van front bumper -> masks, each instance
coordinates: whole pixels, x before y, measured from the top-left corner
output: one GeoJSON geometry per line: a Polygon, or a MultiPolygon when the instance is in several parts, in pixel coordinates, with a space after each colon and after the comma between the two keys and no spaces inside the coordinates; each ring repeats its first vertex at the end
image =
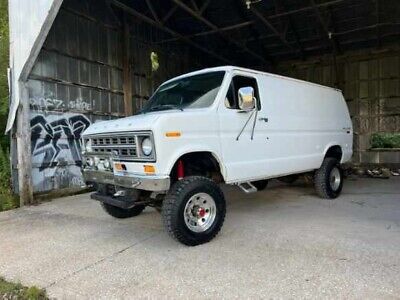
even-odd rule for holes
{"type": "Polygon", "coordinates": [[[118,186],[130,189],[137,189],[149,191],[160,192],[169,190],[170,186],[170,176],[150,175],[117,175],[110,172],[93,170],[89,170],[85,169],[87,170],[83,170],[83,175],[84,179],[87,184],[106,184],[118,186]]]}

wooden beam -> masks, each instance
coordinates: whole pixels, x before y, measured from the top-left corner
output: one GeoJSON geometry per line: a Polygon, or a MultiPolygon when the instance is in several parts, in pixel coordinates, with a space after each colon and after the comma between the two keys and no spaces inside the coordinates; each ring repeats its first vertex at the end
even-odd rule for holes
{"type": "Polygon", "coordinates": [[[200,12],[201,16],[208,7],[211,2],[211,0],[206,0],[201,8],[200,7],[199,14],[200,12]]]}
{"type": "MultiPolygon", "coordinates": [[[[273,2],[274,6],[273,4],[275,14],[277,14],[283,11],[281,11],[281,7],[278,3],[277,4],[278,0],[273,0],[273,2]]],[[[284,32],[284,28],[283,25],[282,18],[277,18],[279,24],[279,28],[277,29],[281,32],[284,32]]]]}
{"type": "MultiPolygon", "coordinates": [[[[245,22],[228,26],[219,28],[218,30],[214,30],[214,29],[207,31],[206,31],[184,36],[187,38],[192,38],[196,37],[209,35],[218,33],[221,31],[228,31],[237,29],[249,26],[253,24],[255,22],[251,21],[247,21],[249,22],[245,22]]],[[[174,38],[170,38],[172,39],[167,39],[159,42],[157,42],[161,44],[164,43],[173,42],[178,40],[180,39],[174,38]]]]}
{"type": "MultiPolygon", "coordinates": [[[[286,16],[287,19],[292,32],[295,38],[296,45],[299,50],[302,61],[306,59],[306,55],[303,47],[301,43],[300,42],[300,37],[297,30],[294,25],[293,22],[292,17],[289,15],[286,16]]],[[[284,0],[281,0],[281,2],[277,1],[276,4],[278,5],[277,9],[281,11],[281,7],[285,12],[286,10],[286,6],[284,0]],[[279,6],[279,2],[280,4],[282,6],[279,6]]]]}
{"type": "Polygon", "coordinates": [[[196,3],[195,0],[190,0],[191,3],[194,9],[199,12],[199,8],[196,3]]]}
{"type": "Polygon", "coordinates": [[[175,13],[178,8],[176,5],[172,7],[163,18],[161,22],[164,24],[166,23],[171,16],[175,13]]]}
{"type": "MultiPolygon", "coordinates": [[[[332,35],[337,36],[342,36],[353,35],[353,34],[361,31],[374,30],[379,24],[370,25],[346,31],[336,32],[332,33],[332,35]]],[[[321,37],[314,37],[312,38],[306,38],[299,40],[303,45],[309,43],[315,44],[315,42],[321,41],[321,37]]],[[[266,49],[269,50],[282,47],[281,43],[269,43],[266,45],[266,49]]],[[[400,23],[381,23],[378,27],[385,26],[400,26],[400,23]]],[[[304,46],[304,50],[307,51],[314,50],[314,48],[310,46],[309,48],[304,46]]],[[[345,45],[349,44],[349,40],[345,40],[341,42],[341,45],[345,45]]],[[[324,40],[325,48],[331,49],[331,46],[326,44],[324,40]]],[[[317,48],[322,50],[322,45],[318,44],[317,48]]],[[[278,53],[292,53],[287,51],[282,51],[278,53]]],[[[295,46],[295,41],[289,42],[295,46]]],[[[386,35],[387,36],[392,36],[396,34],[392,33],[392,34],[386,35]]],[[[367,39],[365,40],[359,40],[362,41],[369,41],[372,39],[367,39]]],[[[353,42],[360,41],[358,40],[353,40],[353,42]]],[[[260,37],[262,39],[267,37],[260,37]]],[[[273,36],[268,36],[269,38],[273,36]]],[[[275,54],[277,53],[270,52],[275,54]]]]}
{"type": "MultiPolygon", "coordinates": [[[[268,19],[273,19],[285,16],[296,14],[307,11],[313,10],[315,8],[312,6],[307,6],[299,9],[295,9],[290,11],[277,14],[270,16],[268,16],[268,19]]],[[[348,1],[347,2],[350,0],[333,0],[335,1],[330,1],[317,4],[316,5],[317,8],[332,6],[338,4],[348,1]]]]}
{"type": "MultiPolygon", "coordinates": [[[[252,25],[257,22],[254,20],[250,20],[246,22],[219,28],[219,30],[210,30],[201,32],[194,34],[184,36],[188,38],[205,35],[218,33],[218,31],[226,31],[252,25]]],[[[288,17],[294,14],[314,9],[310,6],[303,8],[289,11],[275,14],[275,15],[268,16],[268,19],[275,19],[284,16],[288,17]]],[[[349,1],[347,0],[337,0],[328,2],[325,3],[317,4],[317,7],[323,7],[338,4],[344,1],[349,1]]],[[[165,16],[162,20],[162,23],[165,23],[178,8],[175,4],[165,16]]],[[[171,42],[180,40],[176,38],[173,38],[166,40],[158,42],[158,43],[171,42]]],[[[257,40],[257,38],[252,37],[254,38],[246,39],[246,41],[257,40]]],[[[203,6],[204,7],[212,0],[208,0],[203,6]]],[[[200,14],[202,10],[200,7],[200,14]]],[[[264,36],[259,39],[265,38],[264,36]]],[[[266,36],[271,38],[272,36],[266,36]]]]}
{"type": "Polygon", "coordinates": [[[18,186],[20,201],[20,206],[36,204],[33,195],[32,166],[31,149],[31,138],[30,115],[29,99],[28,92],[27,83],[19,80],[19,91],[20,103],[17,116],[17,130],[16,134],[17,142],[18,176],[18,186]]]}
{"type": "Polygon", "coordinates": [[[158,22],[160,22],[160,19],[159,19],[157,14],[151,2],[151,0],[146,0],[146,3],[154,19],[158,22]]]}
{"type": "Polygon", "coordinates": [[[339,52],[340,52],[339,49],[338,45],[336,41],[332,35],[332,31],[329,28],[325,20],[321,14],[321,13],[314,0],[310,0],[312,6],[314,11],[325,34],[324,36],[327,41],[331,45],[334,56],[335,55],[339,52]]]}
{"type": "Polygon", "coordinates": [[[196,48],[225,63],[231,64],[231,61],[209,49],[202,46],[194,42],[173,30],[161,23],[159,23],[128,6],[116,0],[113,0],[112,4],[128,13],[129,14],[163,31],[168,33],[173,36],[178,38],[183,41],[195,48],[196,48]]]}
{"type": "MultiPolygon", "coordinates": [[[[343,41],[340,43],[343,45],[350,45],[358,43],[369,42],[376,42],[376,37],[372,38],[362,39],[355,39],[343,41]]],[[[331,49],[329,45],[328,47],[325,43],[321,45],[310,47],[306,47],[305,50],[308,51],[322,50],[327,49],[331,49]]],[[[390,37],[399,37],[400,39],[400,33],[398,32],[391,32],[393,33],[382,34],[381,38],[390,37]]],[[[293,53],[289,51],[285,51],[283,52],[277,52],[272,55],[276,56],[289,54],[293,53]]]]}
{"type": "Polygon", "coordinates": [[[124,108],[125,116],[130,116],[134,114],[133,107],[133,101],[132,96],[133,94],[132,85],[133,87],[132,80],[133,82],[131,65],[132,59],[131,61],[130,40],[130,30],[129,26],[127,13],[123,12],[123,37],[122,42],[123,52],[122,50],[123,57],[122,62],[123,60],[123,81],[124,103],[124,108]]]}
{"type": "Polygon", "coordinates": [[[195,18],[220,34],[225,40],[239,48],[248,53],[259,60],[265,63],[269,62],[263,57],[252,50],[250,49],[246,46],[236,41],[236,40],[225,35],[223,31],[214,24],[205,18],[197,12],[193,11],[190,7],[183,3],[179,0],[172,0],[174,3],[191,15],[195,18]]]}
{"type": "MultiPolygon", "coordinates": [[[[371,25],[353,29],[339,32],[333,32],[332,35],[334,36],[338,36],[350,34],[361,31],[363,31],[375,29],[382,27],[389,26],[393,26],[395,27],[400,26],[400,22],[396,23],[389,22],[387,23],[379,23],[371,25]]],[[[377,39],[379,38],[378,36],[377,39]]]]}
{"type": "MultiPolygon", "coordinates": [[[[254,39],[258,41],[260,34],[258,30],[259,29],[254,26],[255,23],[256,25],[256,20],[250,18],[252,17],[247,13],[247,9],[243,9],[243,0],[234,0],[232,4],[232,7],[240,18],[245,21],[247,22],[251,22],[251,26],[249,28],[249,35],[253,37],[254,39]]],[[[257,43],[257,47],[258,47],[260,52],[263,53],[265,58],[269,61],[270,61],[270,66],[267,68],[271,71],[275,71],[274,70],[276,66],[275,60],[269,55],[269,52],[262,43],[257,43]]],[[[247,42],[243,42],[243,44],[247,45],[247,42]]],[[[267,69],[266,66],[263,68],[267,69]]]]}
{"type": "MultiPolygon", "coordinates": [[[[375,8],[376,16],[376,24],[380,24],[380,0],[375,0],[376,2],[375,8]]],[[[380,29],[378,25],[376,29],[377,43],[377,48],[381,48],[381,47],[380,29]]]]}
{"type": "Polygon", "coordinates": [[[285,38],[262,14],[253,6],[252,5],[250,9],[255,16],[271,31],[281,40],[281,42],[289,48],[295,51],[295,50],[285,38]]]}

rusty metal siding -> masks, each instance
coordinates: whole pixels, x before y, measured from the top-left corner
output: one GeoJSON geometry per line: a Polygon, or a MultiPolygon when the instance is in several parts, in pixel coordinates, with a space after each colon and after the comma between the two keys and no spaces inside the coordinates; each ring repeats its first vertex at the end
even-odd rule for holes
{"type": "MultiPolygon", "coordinates": [[[[338,57],[337,62],[338,75],[336,81],[336,86],[342,89],[352,118],[354,129],[354,148],[353,163],[400,163],[400,156],[398,152],[383,152],[369,151],[371,134],[378,132],[400,132],[400,50],[396,46],[391,49],[375,53],[369,50],[361,51],[338,57]]],[[[279,72],[286,75],[335,87],[335,69],[330,57],[324,56],[309,62],[292,62],[279,65],[279,72]]]]}
{"type": "MultiPolygon", "coordinates": [[[[122,29],[104,1],[88,1],[66,0],[63,5],[48,36],[29,77],[28,86],[31,115],[32,175],[35,192],[44,192],[56,189],[79,187],[83,185],[80,168],[81,164],[81,152],[80,135],[93,122],[123,117],[125,115],[123,87],[122,42],[122,29]]],[[[140,109],[158,85],[170,77],[198,68],[202,64],[192,59],[188,48],[178,43],[171,45],[167,48],[155,45],[156,41],[166,36],[146,24],[131,22],[131,57],[133,73],[132,85],[133,89],[133,102],[136,110],[140,109]],[[150,57],[152,50],[159,54],[160,70],[152,71],[150,57]]]]}

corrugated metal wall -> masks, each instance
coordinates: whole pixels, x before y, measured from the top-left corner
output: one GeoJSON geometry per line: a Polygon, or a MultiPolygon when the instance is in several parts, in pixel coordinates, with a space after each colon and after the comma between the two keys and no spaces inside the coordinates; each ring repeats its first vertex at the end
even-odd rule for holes
{"type": "MultiPolygon", "coordinates": [[[[31,118],[33,174],[34,192],[43,192],[56,189],[79,187],[83,185],[80,168],[81,164],[81,152],[80,135],[91,123],[101,120],[108,120],[125,116],[123,89],[122,44],[123,32],[119,21],[104,1],[89,1],[65,0],[31,74],[28,83],[31,118]]],[[[199,67],[200,62],[193,62],[191,54],[185,46],[179,44],[167,49],[154,46],[154,42],[163,37],[162,33],[142,23],[133,20],[131,28],[131,60],[133,68],[133,94],[135,108],[139,109],[148,98],[159,83],[173,76],[199,67]],[[150,51],[155,51],[159,54],[160,68],[157,72],[151,72],[150,51]]]]}
{"type": "Polygon", "coordinates": [[[331,57],[321,57],[310,62],[292,62],[279,65],[279,72],[285,75],[339,88],[343,91],[352,119],[355,133],[354,138],[354,150],[353,163],[400,163],[400,153],[395,151],[370,151],[370,138],[372,133],[381,132],[400,132],[400,50],[395,47],[391,49],[377,51],[367,50],[337,57],[337,67],[335,68],[331,57]]]}

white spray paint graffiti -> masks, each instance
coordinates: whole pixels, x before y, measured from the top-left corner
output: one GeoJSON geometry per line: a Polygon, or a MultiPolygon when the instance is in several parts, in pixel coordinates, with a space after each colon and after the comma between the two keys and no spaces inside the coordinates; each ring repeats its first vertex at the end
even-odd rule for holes
{"type": "Polygon", "coordinates": [[[75,101],[73,101],[69,102],[69,105],[68,105],[70,109],[81,111],[87,111],[91,110],[91,104],[84,101],[83,99],[79,98],[75,101]]]}
{"type": "Polygon", "coordinates": [[[85,186],[85,182],[84,182],[82,177],[80,176],[78,177],[73,177],[71,181],[71,184],[76,187],[81,187],[85,186]]]}
{"type": "Polygon", "coordinates": [[[75,100],[70,102],[66,105],[64,101],[50,97],[31,97],[30,100],[30,105],[32,110],[38,112],[61,111],[71,109],[69,110],[84,111],[90,111],[92,108],[91,103],[86,101],[82,98],[78,98],[75,100]]]}
{"type": "Polygon", "coordinates": [[[30,105],[32,110],[46,112],[52,110],[59,110],[63,109],[64,104],[62,100],[55,99],[51,98],[40,97],[38,98],[30,98],[30,105]]]}

